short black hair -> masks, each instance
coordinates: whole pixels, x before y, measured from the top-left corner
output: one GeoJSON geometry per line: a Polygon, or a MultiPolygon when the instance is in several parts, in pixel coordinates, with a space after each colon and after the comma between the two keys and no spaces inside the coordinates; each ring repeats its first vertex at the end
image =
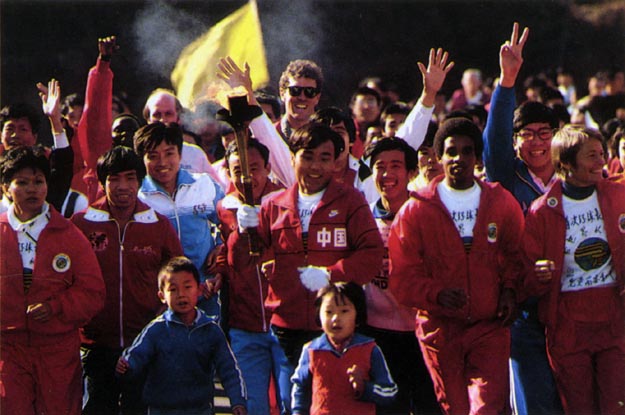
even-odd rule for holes
{"type": "Polygon", "coordinates": [[[292,153],[294,154],[303,149],[315,149],[325,142],[329,141],[333,143],[334,149],[334,156],[336,160],[343,151],[344,149],[344,141],[342,137],[330,127],[321,123],[308,123],[295,131],[292,135],[289,141],[289,145],[292,153]]]}
{"type": "Polygon", "coordinates": [[[357,96],[364,96],[368,95],[373,96],[375,97],[378,105],[381,106],[382,104],[382,98],[379,92],[374,89],[365,86],[363,87],[358,87],[354,93],[353,93],[350,101],[351,105],[353,105],[355,101],[357,96]]]}
{"type": "Polygon", "coordinates": [[[433,147],[434,139],[436,134],[438,130],[438,123],[437,123],[433,121],[429,121],[427,130],[423,143],[418,147],[417,152],[423,148],[426,147],[433,147]]]}
{"type": "Polygon", "coordinates": [[[411,146],[403,139],[396,137],[385,137],[369,145],[364,155],[365,159],[369,158],[370,160],[369,164],[373,167],[375,159],[381,152],[396,150],[404,153],[406,169],[409,171],[415,171],[418,165],[417,153],[412,146],[411,146]]]}
{"type": "Polygon", "coordinates": [[[527,125],[534,123],[548,123],[552,129],[558,128],[558,119],[550,108],[540,102],[532,101],[527,101],[519,106],[514,112],[513,129],[515,133],[519,131],[527,125]]]}
{"type": "Polygon", "coordinates": [[[134,137],[134,149],[138,156],[142,158],[148,152],[154,149],[164,141],[168,144],[175,145],[178,149],[179,155],[182,152],[183,140],[182,130],[177,123],[166,124],[159,121],[145,125],[135,132],[134,137]]]}
{"type": "MultiPolygon", "coordinates": [[[[267,146],[266,146],[255,138],[250,137],[247,141],[247,149],[256,149],[260,154],[263,159],[265,167],[269,161],[269,156],[270,152],[267,146]]],[[[238,148],[236,140],[230,142],[226,151],[224,158],[226,168],[230,167],[229,166],[229,157],[233,154],[238,153],[238,148]]]]}
{"type": "Polygon", "coordinates": [[[476,125],[471,121],[462,117],[457,117],[455,118],[447,119],[441,124],[434,138],[434,148],[437,156],[441,158],[444,151],[444,143],[447,138],[453,136],[465,136],[471,139],[474,145],[475,154],[478,159],[482,159],[483,143],[482,133],[476,125]]]}
{"type": "Polygon", "coordinates": [[[382,112],[381,119],[384,120],[388,115],[395,114],[401,114],[408,115],[411,109],[409,105],[403,102],[394,102],[386,106],[382,112]]]}
{"type": "Polygon", "coordinates": [[[549,100],[554,100],[552,99],[560,100],[564,101],[564,98],[562,94],[558,89],[551,87],[548,86],[543,88],[540,92],[540,96],[541,102],[546,104],[549,100]]]}
{"type": "Polygon", "coordinates": [[[98,158],[96,167],[98,180],[104,188],[108,176],[122,172],[132,170],[136,171],[137,177],[140,183],[142,181],[146,174],[145,166],[141,158],[130,148],[122,146],[116,146],[98,158]]]}
{"type": "Polygon", "coordinates": [[[17,103],[15,104],[11,104],[4,107],[0,110],[0,129],[2,129],[7,121],[11,119],[27,118],[30,124],[33,134],[37,134],[40,128],[41,120],[39,113],[30,105],[23,103],[17,103]]]}
{"type": "Polygon", "coordinates": [[[85,101],[84,97],[80,94],[76,93],[72,93],[64,98],[61,109],[61,114],[64,116],[68,114],[72,107],[77,106],[85,106],[85,101]]]}
{"type": "Polygon", "coordinates": [[[314,304],[316,311],[316,322],[319,326],[321,325],[320,314],[320,310],[323,299],[326,295],[334,295],[344,301],[347,299],[354,305],[356,312],[356,326],[363,327],[367,321],[367,311],[365,294],[363,288],[354,282],[350,281],[351,282],[343,282],[331,283],[318,291],[314,304]]]}
{"type": "Polygon", "coordinates": [[[200,276],[198,270],[190,259],[184,256],[178,256],[172,258],[164,265],[160,268],[158,275],[158,282],[159,290],[162,291],[164,287],[165,282],[165,278],[169,275],[179,272],[187,272],[192,274],[196,282],[200,285],[200,276]]]}
{"type": "Polygon", "coordinates": [[[281,104],[280,100],[276,96],[263,91],[255,91],[254,94],[256,99],[259,104],[265,104],[270,105],[273,111],[275,116],[279,118],[281,115],[281,104]]]}
{"type": "Polygon", "coordinates": [[[482,125],[485,125],[487,121],[488,113],[483,105],[474,104],[470,104],[466,106],[465,105],[464,110],[472,117],[477,117],[482,125]]]}
{"type": "Polygon", "coordinates": [[[325,124],[331,127],[331,126],[339,124],[343,122],[349,137],[349,142],[352,143],[356,140],[356,129],[353,118],[347,113],[341,110],[340,108],[332,106],[318,110],[310,117],[310,122],[315,122],[325,124]]]}
{"type": "Polygon", "coordinates": [[[50,165],[45,153],[44,149],[38,146],[33,147],[25,146],[20,146],[6,151],[0,158],[0,183],[5,184],[9,184],[17,172],[28,167],[34,171],[38,170],[43,173],[47,183],[50,179],[50,165]]]}

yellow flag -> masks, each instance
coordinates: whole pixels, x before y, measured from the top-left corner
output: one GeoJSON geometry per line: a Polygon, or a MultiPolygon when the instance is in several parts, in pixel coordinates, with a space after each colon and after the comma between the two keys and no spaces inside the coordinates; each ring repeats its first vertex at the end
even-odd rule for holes
{"type": "Polygon", "coordinates": [[[254,87],[258,88],[267,84],[269,80],[269,75],[267,67],[260,23],[255,0],[250,0],[248,3],[220,21],[205,34],[186,47],[182,52],[171,75],[172,84],[181,103],[186,107],[190,107],[198,97],[204,96],[210,84],[217,81],[217,65],[220,58],[229,56],[240,65],[247,61],[251,68],[251,75],[254,87]]]}

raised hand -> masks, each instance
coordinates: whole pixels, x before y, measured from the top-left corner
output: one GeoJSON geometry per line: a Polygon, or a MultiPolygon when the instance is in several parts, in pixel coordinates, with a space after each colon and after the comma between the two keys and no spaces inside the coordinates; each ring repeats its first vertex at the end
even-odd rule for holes
{"type": "Polygon", "coordinates": [[[250,73],[250,68],[246,61],[245,66],[245,71],[241,70],[231,57],[227,56],[226,58],[221,58],[218,64],[218,69],[217,76],[228,84],[232,88],[240,87],[241,86],[245,88],[248,93],[253,93],[253,88],[250,73]]]}
{"type": "Polygon", "coordinates": [[[522,52],[529,35],[529,28],[525,27],[520,37],[519,36],[519,24],[515,22],[510,40],[507,40],[501,47],[499,57],[501,74],[500,75],[500,85],[504,87],[513,87],[523,62],[522,52]]]}
{"type": "Polygon", "coordinates": [[[108,57],[112,56],[115,51],[120,48],[116,44],[116,36],[109,36],[107,37],[98,39],[98,48],[100,56],[108,56],[108,57]]]}
{"type": "Polygon", "coordinates": [[[423,87],[422,104],[426,106],[430,106],[434,105],[435,96],[441,88],[449,71],[454,67],[455,63],[454,61],[447,63],[448,57],[448,52],[439,47],[436,51],[433,47],[429,54],[429,60],[427,68],[421,61],[417,63],[423,79],[423,87]]]}
{"type": "Polygon", "coordinates": [[[37,87],[39,91],[39,95],[42,101],[42,110],[45,115],[51,118],[61,117],[61,95],[59,82],[52,78],[48,83],[47,87],[41,83],[37,83],[37,87]]]}

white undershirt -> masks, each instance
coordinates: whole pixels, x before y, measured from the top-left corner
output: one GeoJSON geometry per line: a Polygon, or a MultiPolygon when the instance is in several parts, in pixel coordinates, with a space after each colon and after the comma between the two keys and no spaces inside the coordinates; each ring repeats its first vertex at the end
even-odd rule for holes
{"type": "Polygon", "coordinates": [[[305,194],[300,191],[298,194],[298,209],[300,220],[301,220],[302,230],[303,233],[307,233],[309,228],[310,221],[313,213],[324,194],[326,189],[325,189],[317,193],[310,195],[305,194]]]}
{"type": "Polygon", "coordinates": [[[611,253],[607,241],[602,214],[598,202],[596,190],[586,199],[576,200],[563,195],[562,200],[566,224],[566,234],[563,273],[561,279],[561,291],[578,291],[591,288],[616,286],[616,276],[613,266],[611,253]]]}
{"type": "Polygon", "coordinates": [[[480,200],[481,188],[474,182],[471,188],[463,190],[453,189],[443,181],[438,184],[437,189],[441,200],[449,212],[456,227],[465,245],[465,250],[472,243],[473,235],[473,230],[476,220],[480,200]]]}
{"type": "Polygon", "coordinates": [[[49,211],[49,207],[48,203],[44,202],[41,213],[33,218],[25,222],[21,222],[14,213],[15,205],[11,204],[7,210],[8,221],[13,230],[17,233],[18,243],[18,247],[22,260],[23,268],[31,272],[31,274],[34,267],[37,244],[38,239],[42,231],[48,223],[50,218],[49,211]]]}

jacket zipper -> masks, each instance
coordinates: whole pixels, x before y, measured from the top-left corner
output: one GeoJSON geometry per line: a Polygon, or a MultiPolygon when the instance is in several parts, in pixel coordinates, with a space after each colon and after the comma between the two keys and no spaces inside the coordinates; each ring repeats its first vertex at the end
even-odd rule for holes
{"type": "Polygon", "coordinates": [[[263,332],[267,332],[268,331],[264,306],[264,300],[263,296],[262,283],[260,270],[258,265],[257,263],[255,267],[256,271],[257,281],[259,290],[259,294],[260,306],[262,318],[263,332]]]}
{"type": "Polygon", "coordinates": [[[124,337],[123,318],[123,276],[123,260],[125,233],[129,224],[131,221],[127,222],[124,226],[123,233],[121,230],[118,222],[114,220],[118,230],[119,254],[118,258],[119,258],[119,319],[119,325],[120,347],[123,348],[125,347],[124,337]]]}

